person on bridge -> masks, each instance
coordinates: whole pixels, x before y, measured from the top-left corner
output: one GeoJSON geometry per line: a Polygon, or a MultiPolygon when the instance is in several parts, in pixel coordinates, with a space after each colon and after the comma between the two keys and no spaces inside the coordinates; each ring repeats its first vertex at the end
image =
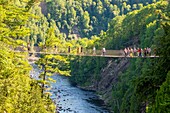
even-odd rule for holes
{"type": "Polygon", "coordinates": [[[155,47],[153,53],[154,51],[154,57],[156,57],[157,51],[155,47]]]}
{"type": "Polygon", "coordinates": [[[147,46],[148,56],[151,56],[151,48],[148,48],[147,46]]]}
{"type": "Polygon", "coordinates": [[[125,47],[124,52],[126,58],[127,55],[127,49],[125,47]]]}
{"type": "Polygon", "coordinates": [[[133,57],[133,50],[134,49],[130,48],[130,57],[133,57]]]}
{"type": "Polygon", "coordinates": [[[71,49],[69,45],[68,49],[68,53],[70,53],[71,49]]]}
{"type": "Polygon", "coordinates": [[[127,56],[130,56],[130,48],[128,46],[127,51],[127,56]]]}
{"type": "Polygon", "coordinates": [[[138,48],[138,56],[141,57],[142,57],[142,55],[141,50],[142,52],[141,48],[138,48]]]}
{"type": "Polygon", "coordinates": [[[148,49],[144,48],[143,53],[144,53],[144,57],[148,56],[147,55],[147,50],[148,49]]]}
{"type": "Polygon", "coordinates": [[[137,56],[137,50],[135,46],[133,50],[134,50],[134,56],[137,56]]]}
{"type": "Polygon", "coordinates": [[[81,45],[80,52],[81,53],[83,53],[83,47],[81,45]]]}
{"type": "Polygon", "coordinates": [[[28,51],[30,51],[30,43],[28,43],[27,46],[28,51]]]}
{"type": "Polygon", "coordinates": [[[106,49],[104,48],[102,49],[103,57],[105,55],[106,51],[106,49]]]}
{"type": "Polygon", "coordinates": [[[77,54],[79,54],[79,47],[77,47],[77,54]]]}
{"type": "Polygon", "coordinates": [[[93,55],[96,55],[96,49],[97,48],[93,47],[93,55]]]}
{"type": "Polygon", "coordinates": [[[54,52],[57,52],[57,46],[55,44],[54,48],[54,52]]]}

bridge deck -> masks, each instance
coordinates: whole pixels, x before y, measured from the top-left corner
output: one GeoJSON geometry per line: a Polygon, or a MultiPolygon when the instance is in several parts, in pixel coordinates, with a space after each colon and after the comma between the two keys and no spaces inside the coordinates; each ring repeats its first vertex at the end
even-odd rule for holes
{"type": "MultiPolygon", "coordinates": [[[[67,53],[62,53],[48,52],[29,52],[29,54],[47,54],[60,55],[65,55],[70,56],[68,55],[73,56],[88,56],[101,57],[115,57],[116,58],[121,57],[125,57],[123,54],[121,55],[115,55],[114,54],[112,55],[105,54],[105,55],[100,54],[102,55],[96,54],[89,54],[81,53],[77,54],[67,53]]],[[[159,57],[157,56],[152,55],[150,56],[141,57],[144,58],[146,57],[146,58],[159,57]]],[[[132,56],[134,57],[127,56],[126,57],[133,58],[138,58],[138,56],[132,56]]]]}
{"type": "MultiPolygon", "coordinates": [[[[88,49],[88,51],[80,53],[76,53],[75,51],[75,53],[59,52],[50,52],[46,51],[47,52],[41,51],[36,52],[38,51],[33,52],[29,51],[14,51],[17,52],[26,52],[30,54],[30,56],[28,58],[29,61],[35,61],[39,59],[38,57],[34,57],[38,54],[50,54],[57,55],[72,56],[83,56],[96,57],[100,57],[115,58],[124,58],[125,56],[123,51],[121,50],[107,50],[104,56],[101,51],[102,50],[96,50],[95,55],[92,50],[89,51],[88,49]]],[[[151,55],[151,56],[140,57],[136,56],[130,57],[131,56],[126,56],[126,58],[149,58],[160,57],[158,56],[151,55]]]]}

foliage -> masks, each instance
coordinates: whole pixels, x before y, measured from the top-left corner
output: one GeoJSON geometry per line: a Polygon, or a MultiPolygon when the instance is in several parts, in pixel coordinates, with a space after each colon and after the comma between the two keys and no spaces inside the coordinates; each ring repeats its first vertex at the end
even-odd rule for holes
{"type": "Polygon", "coordinates": [[[15,1],[17,0],[0,0],[0,16],[1,14],[0,21],[0,101],[0,112],[5,113],[5,112],[12,113],[24,113],[28,112],[47,113],[54,113],[55,109],[55,106],[51,100],[51,99],[43,97],[42,99],[41,94],[41,88],[37,81],[30,78],[29,73],[31,69],[31,67],[28,63],[27,58],[27,54],[25,53],[18,53],[14,52],[14,49],[18,47],[20,45],[26,45],[24,41],[23,42],[24,37],[29,36],[30,30],[26,25],[27,23],[28,25],[28,19],[31,18],[35,18],[29,11],[32,6],[35,2],[34,0],[29,1],[25,0],[15,1]]]}
{"type": "Polygon", "coordinates": [[[49,87],[51,82],[55,82],[56,81],[51,78],[50,77],[55,73],[57,74],[69,76],[70,75],[69,64],[69,63],[65,57],[57,55],[46,55],[44,56],[37,61],[37,64],[40,68],[41,69],[43,70],[39,77],[40,78],[39,83],[41,84],[42,90],[42,96],[44,95],[44,91],[46,91],[45,86],[49,87]]]}
{"type": "Polygon", "coordinates": [[[21,112],[42,112],[47,113],[45,112],[52,113],[55,109],[55,107],[50,99],[41,98],[41,89],[37,81],[30,78],[29,73],[31,69],[30,65],[29,65],[25,56],[25,54],[15,53],[11,51],[5,43],[1,42],[0,43],[0,47],[1,45],[0,52],[0,100],[1,98],[0,107],[0,112],[8,112],[12,113],[21,112]]]}
{"type": "Polygon", "coordinates": [[[169,103],[170,98],[168,94],[170,93],[170,85],[169,87],[170,81],[170,72],[168,72],[166,79],[166,81],[161,85],[160,90],[157,91],[156,102],[155,106],[152,112],[155,113],[166,113],[170,112],[169,106],[170,108],[170,101],[169,103]]]}
{"type": "MultiPolygon", "coordinates": [[[[99,47],[105,47],[111,49],[122,49],[126,47],[150,47],[152,48],[152,53],[156,51],[160,58],[147,59],[143,59],[139,58],[133,59],[130,60],[130,65],[127,70],[120,75],[118,81],[113,85],[112,90],[112,99],[109,104],[114,112],[119,112],[124,113],[131,112],[129,113],[148,112],[154,112],[156,111],[160,113],[164,110],[168,111],[169,107],[165,110],[165,106],[169,106],[169,101],[165,101],[160,95],[163,91],[162,87],[165,88],[169,87],[166,81],[168,78],[168,72],[170,69],[169,64],[170,60],[169,47],[169,30],[169,5],[167,1],[163,1],[148,5],[144,7],[139,10],[132,11],[126,15],[118,16],[112,19],[106,32],[101,32],[99,36],[100,40],[99,41],[99,47]]],[[[98,73],[105,66],[104,63],[99,63],[102,61],[93,62],[95,61],[87,62],[88,58],[81,58],[76,64],[75,60],[72,65],[77,66],[73,68],[74,75],[72,78],[74,82],[78,83],[78,85],[88,85],[86,86],[94,85],[100,79],[96,80],[94,79],[95,74],[96,73],[92,70],[97,68],[96,64],[104,65],[100,67],[98,73]],[[74,68],[79,69],[77,72],[74,68]],[[86,79],[82,77],[85,75],[86,79]],[[84,64],[86,67],[85,69],[84,64]]],[[[165,93],[167,99],[170,97],[165,93]]],[[[99,79],[101,74],[98,74],[99,79]]],[[[166,91],[169,92],[168,88],[166,91]]],[[[104,60],[105,62],[108,60],[104,60]]]]}
{"type": "Polygon", "coordinates": [[[100,77],[100,70],[102,69],[103,65],[107,65],[106,64],[107,59],[98,57],[94,58],[88,57],[76,57],[70,62],[71,68],[71,75],[74,75],[70,77],[71,82],[74,84],[83,85],[81,86],[86,86],[87,84],[90,85],[93,83],[93,80],[98,80],[102,79],[100,77]]]}
{"type": "Polygon", "coordinates": [[[50,0],[46,0],[45,2],[45,6],[47,6],[47,10],[44,14],[47,16],[49,12],[50,14],[52,19],[54,19],[60,31],[64,31],[64,33],[68,36],[72,34],[76,34],[81,36],[82,37],[87,37],[89,38],[94,35],[98,35],[101,31],[101,30],[105,31],[107,30],[109,21],[113,18],[117,16],[127,14],[127,13],[140,8],[153,2],[152,0],[145,1],[139,0],[140,1],[132,0],[83,0],[56,0],[54,1],[50,0]]]}
{"type": "Polygon", "coordinates": [[[68,52],[69,46],[71,50],[70,53],[78,53],[77,50],[81,47],[85,50],[91,49],[94,47],[99,50],[103,47],[107,49],[122,49],[129,46],[144,47],[150,47],[157,52],[160,58],[146,59],[130,59],[130,65],[126,71],[121,73],[117,82],[112,87],[112,98],[109,103],[109,104],[114,112],[126,113],[147,112],[169,112],[169,88],[169,66],[170,58],[169,49],[170,26],[169,21],[170,16],[169,13],[170,7],[167,1],[156,2],[156,0],[150,0],[146,1],[138,0],[92,0],[46,0],[43,2],[39,2],[36,0],[0,0],[0,68],[0,112],[39,112],[43,113],[50,112],[54,112],[55,108],[49,97],[47,88],[54,80],[49,77],[55,73],[68,76],[73,75],[70,79],[73,83],[84,86],[90,86],[96,84],[102,79],[100,74],[101,70],[107,65],[108,58],[94,57],[72,57],[53,55],[43,55],[37,63],[43,71],[38,81],[29,78],[30,67],[26,59],[26,54],[12,52],[19,45],[30,47],[33,52],[34,46],[40,46],[43,51],[58,52],[68,52]],[[80,37],[88,37],[86,38],[78,38],[80,37]]]}
{"type": "MultiPolygon", "coordinates": [[[[45,93],[48,94],[45,88],[45,87],[49,87],[51,82],[56,82],[50,76],[54,75],[54,73],[62,75],[70,76],[70,69],[68,58],[65,56],[55,55],[49,54],[45,55],[42,55],[42,56],[36,63],[40,68],[42,71],[42,72],[39,77],[40,78],[39,83],[41,84],[42,90],[42,97],[45,93]]],[[[56,37],[55,36],[54,28],[50,27],[47,32],[47,37],[46,35],[44,44],[41,45],[46,47],[43,48],[45,52],[46,51],[50,52],[51,49],[52,51],[53,52],[61,52],[58,50],[54,50],[57,49],[64,50],[67,48],[63,48],[66,42],[65,41],[60,39],[56,37]],[[53,47],[57,46],[56,47],[56,48],[53,47]]]]}
{"type": "Polygon", "coordinates": [[[21,7],[17,7],[19,6],[15,5],[13,0],[11,1],[7,0],[5,1],[1,0],[0,3],[0,10],[1,8],[0,12],[1,16],[0,21],[0,41],[3,41],[7,43],[12,44],[13,39],[20,39],[24,36],[28,35],[29,31],[30,30],[26,28],[25,25],[28,20],[28,18],[32,15],[26,11],[27,10],[21,7]]]}

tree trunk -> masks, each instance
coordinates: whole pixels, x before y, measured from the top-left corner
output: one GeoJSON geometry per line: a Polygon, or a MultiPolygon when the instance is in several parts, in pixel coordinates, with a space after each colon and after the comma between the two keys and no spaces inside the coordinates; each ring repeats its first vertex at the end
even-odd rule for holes
{"type": "Polygon", "coordinates": [[[45,85],[44,81],[47,79],[45,79],[47,70],[46,71],[47,60],[47,58],[45,64],[44,69],[43,79],[42,88],[42,97],[43,97],[45,85]]]}

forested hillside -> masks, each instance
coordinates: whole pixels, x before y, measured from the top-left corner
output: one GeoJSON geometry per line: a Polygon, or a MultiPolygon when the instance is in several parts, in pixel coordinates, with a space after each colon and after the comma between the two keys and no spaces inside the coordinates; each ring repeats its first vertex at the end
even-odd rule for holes
{"type": "Polygon", "coordinates": [[[138,113],[142,112],[153,113],[166,113],[170,112],[170,95],[169,97],[170,89],[170,68],[169,64],[170,60],[170,37],[170,8],[169,1],[163,0],[158,1],[156,0],[46,0],[42,1],[34,0],[0,0],[0,101],[0,112],[16,113],[23,113],[28,112],[32,113],[37,112],[44,113],[48,112],[51,113],[55,112],[55,106],[50,98],[50,94],[47,90],[46,86],[49,86],[54,80],[50,78],[54,73],[70,76],[70,81],[74,84],[83,88],[95,90],[107,104],[111,110],[117,113],[138,113]],[[64,52],[68,52],[68,48],[70,47],[70,53],[78,53],[77,48],[83,47],[83,50],[95,48],[100,51],[103,48],[117,50],[123,49],[126,47],[149,47],[160,57],[156,58],[117,58],[91,57],[71,56],[45,55],[41,55],[37,64],[42,70],[38,80],[31,79],[29,74],[31,67],[27,59],[28,53],[15,53],[16,48],[20,47],[24,50],[34,52],[34,46],[39,46],[41,51],[64,52]]]}
{"type": "Polygon", "coordinates": [[[68,39],[73,38],[82,37],[86,37],[90,38],[93,35],[98,35],[101,31],[102,30],[106,31],[107,30],[109,21],[113,18],[119,15],[123,15],[134,10],[139,9],[151,3],[156,2],[156,0],[45,0],[45,3],[42,3],[42,8],[44,9],[45,8],[47,10],[43,10],[45,15],[50,17],[55,21],[58,28],[61,32],[66,34],[68,39]]]}
{"type": "Polygon", "coordinates": [[[36,3],[33,1],[28,1],[26,0],[22,1],[4,0],[0,0],[0,112],[3,113],[54,113],[55,109],[55,106],[50,98],[44,94],[41,93],[41,89],[42,89],[38,82],[38,81],[35,80],[30,78],[30,73],[31,67],[27,60],[27,54],[23,53],[18,53],[14,52],[14,49],[20,45],[25,43],[22,39],[23,39],[30,34],[30,29],[25,25],[28,24],[28,19],[33,19],[37,18],[30,12],[32,5],[36,3]],[[44,95],[43,97],[41,96],[44,95]]]}
{"type": "Polygon", "coordinates": [[[107,99],[107,103],[114,112],[119,113],[125,113],[129,112],[134,113],[143,112],[162,113],[168,113],[170,110],[168,106],[170,105],[169,100],[169,79],[169,73],[170,68],[168,64],[170,61],[169,57],[170,53],[169,47],[170,43],[169,33],[170,21],[170,9],[168,1],[161,1],[144,7],[139,10],[132,11],[126,15],[118,16],[112,19],[110,23],[107,31],[100,33],[100,46],[96,46],[99,48],[102,47],[106,47],[106,49],[122,49],[125,47],[151,47],[153,52],[156,48],[157,54],[161,57],[152,59],[144,58],[125,59],[127,58],[117,59],[96,58],[84,57],[80,57],[72,62],[72,67],[73,67],[71,81],[76,84],[88,89],[96,90],[100,95],[101,93],[102,98],[107,99]],[[116,66],[123,65],[125,60],[129,62],[128,66],[125,71],[121,66],[119,71],[116,66]],[[107,88],[111,88],[107,85],[112,85],[111,90],[113,92],[108,92],[107,88]],[[110,66],[110,62],[115,62],[114,68],[110,66]],[[109,68],[114,69],[108,72],[109,68]],[[110,80],[109,79],[103,83],[109,76],[110,80]],[[111,98],[107,96],[111,96],[111,98]],[[114,74],[117,73],[117,75],[114,74]]]}
{"type": "MultiPolygon", "coordinates": [[[[31,29],[31,35],[27,37],[26,41],[28,44],[28,46],[41,45],[39,46],[45,45],[45,42],[47,37],[48,29],[50,28],[54,29],[54,35],[59,39],[58,42],[62,42],[64,40],[76,40],[81,37],[91,39],[100,34],[102,35],[103,31],[107,30],[109,26],[109,22],[115,17],[122,15],[121,17],[129,12],[133,11],[134,10],[140,9],[145,6],[156,1],[136,1],[130,0],[124,1],[104,0],[98,0],[94,1],[90,0],[55,0],[57,1],[49,0],[45,0],[40,3],[34,4],[32,8],[31,13],[38,17],[35,19],[30,18],[28,24],[27,22],[27,26],[31,29]]],[[[59,47],[62,45],[58,45],[59,47]]]]}

